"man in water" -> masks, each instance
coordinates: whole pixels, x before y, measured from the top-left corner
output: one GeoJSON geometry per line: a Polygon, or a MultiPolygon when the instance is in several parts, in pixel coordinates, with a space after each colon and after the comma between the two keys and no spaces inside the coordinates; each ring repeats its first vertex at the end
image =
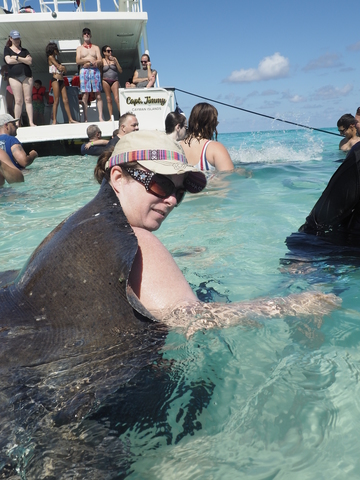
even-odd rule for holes
{"type": "Polygon", "coordinates": [[[101,96],[102,84],[100,71],[99,69],[102,65],[102,59],[99,47],[91,43],[91,32],[89,28],[84,28],[82,32],[83,38],[83,44],[76,49],[76,62],[80,67],[80,90],[82,93],[82,101],[84,105],[84,114],[87,119],[87,111],[86,113],[89,94],[91,92],[95,92],[99,117],[99,121],[104,121],[103,116],[103,104],[101,96]]]}
{"type": "Polygon", "coordinates": [[[109,147],[113,148],[123,136],[131,132],[139,130],[139,124],[137,119],[135,115],[130,112],[123,114],[119,119],[119,130],[117,134],[110,140],[106,148],[109,149],[109,147]]]}
{"type": "Polygon", "coordinates": [[[13,118],[10,114],[2,114],[0,117],[0,148],[6,152],[10,158],[11,162],[19,169],[21,170],[32,164],[34,160],[38,157],[38,153],[34,150],[31,150],[29,154],[26,154],[21,143],[16,137],[18,127],[16,122],[20,119],[13,118]]]}
{"type": "Polygon", "coordinates": [[[109,141],[101,138],[102,133],[98,126],[94,124],[89,126],[86,131],[88,138],[88,142],[81,145],[81,155],[89,155],[98,156],[106,150],[109,141]]]}
{"type": "Polygon", "coordinates": [[[151,64],[149,55],[145,53],[141,58],[141,62],[142,68],[135,71],[133,78],[133,84],[135,84],[136,88],[150,88],[154,86],[156,79],[157,74],[156,70],[151,70],[151,64]]]}
{"type": "Polygon", "coordinates": [[[353,115],[349,114],[345,114],[338,120],[337,124],[338,130],[341,135],[345,137],[341,142],[340,140],[339,149],[343,151],[349,151],[356,143],[360,142],[360,137],[357,136],[357,130],[356,126],[357,120],[353,115]]]}

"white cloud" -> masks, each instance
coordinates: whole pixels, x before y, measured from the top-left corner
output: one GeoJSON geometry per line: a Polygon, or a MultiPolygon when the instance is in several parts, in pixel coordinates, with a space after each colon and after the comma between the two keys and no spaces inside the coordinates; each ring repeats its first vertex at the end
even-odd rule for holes
{"type": "Polygon", "coordinates": [[[352,51],[359,51],[360,49],[360,41],[347,47],[347,50],[352,51]]]}
{"type": "Polygon", "coordinates": [[[328,100],[330,99],[334,99],[346,96],[347,95],[353,90],[353,86],[349,84],[347,84],[342,88],[334,87],[330,85],[326,86],[323,87],[315,91],[315,98],[320,99],[328,100]]]}
{"type": "Polygon", "coordinates": [[[289,60],[276,52],[274,55],[266,57],[261,60],[257,68],[243,69],[237,71],[233,71],[229,77],[224,80],[225,82],[242,83],[281,78],[288,76],[289,68],[290,67],[289,60]]]}
{"type": "Polygon", "coordinates": [[[315,70],[317,69],[332,68],[342,66],[342,62],[341,64],[340,59],[341,57],[337,54],[332,54],[328,53],[326,54],[321,56],[309,62],[303,69],[305,71],[315,70]]]}

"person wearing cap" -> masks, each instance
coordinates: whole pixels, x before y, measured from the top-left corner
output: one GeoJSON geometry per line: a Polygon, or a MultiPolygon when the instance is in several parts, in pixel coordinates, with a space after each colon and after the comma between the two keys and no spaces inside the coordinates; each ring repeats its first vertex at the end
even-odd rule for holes
{"type": "Polygon", "coordinates": [[[32,91],[33,87],[33,81],[32,72],[30,67],[32,64],[32,58],[28,50],[24,48],[22,48],[20,34],[17,30],[12,30],[8,40],[4,49],[4,59],[8,67],[9,82],[12,89],[15,101],[15,106],[14,110],[16,119],[20,119],[22,111],[23,102],[25,101],[25,106],[30,126],[35,126],[33,119],[32,91]]]}
{"type": "MultiPolygon", "coordinates": [[[[99,157],[94,173],[96,179],[102,185],[96,198],[101,199],[114,211],[122,212],[124,216],[121,224],[113,228],[122,231],[122,239],[117,235],[119,250],[127,245],[128,258],[123,259],[127,266],[127,274],[119,280],[128,287],[127,301],[140,311],[137,303],[131,303],[131,299],[135,297],[145,311],[145,315],[151,320],[162,321],[169,326],[185,327],[188,335],[197,329],[236,324],[246,321],[254,314],[273,316],[294,315],[305,312],[313,314],[316,304],[326,303],[330,309],[334,308],[336,296],[310,292],[285,298],[269,300],[260,300],[229,305],[219,304],[206,304],[199,302],[171,255],[162,243],[152,233],[158,229],[174,208],[180,204],[186,193],[196,194],[202,191],[206,185],[206,178],[203,172],[188,164],[184,152],[178,143],[165,133],[154,131],[142,131],[127,134],[115,147],[113,152],[106,152],[99,157]]],[[[91,210],[98,216],[106,215],[95,201],[91,210]]]]}
{"type": "Polygon", "coordinates": [[[112,150],[121,138],[125,135],[134,131],[139,131],[139,123],[136,116],[132,112],[128,112],[120,116],[119,121],[119,128],[117,133],[109,142],[106,148],[112,150]]]}
{"type": "Polygon", "coordinates": [[[82,93],[82,100],[84,104],[84,115],[87,119],[87,103],[90,92],[94,92],[96,96],[97,105],[99,116],[99,121],[104,121],[103,116],[103,103],[101,95],[102,86],[100,70],[102,66],[102,58],[100,50],[98,46],[91,43],[91,32],[89,28],[84,28],[82,32],[83,40],[83,44],[76,48],[76,62],[80,68],[80,90],[82,93]]]}
{"type": "Polygon", "coordinates": [[[17,128],[18,128],[17,124],[18,118],[14,118],[8,114],[2,114],[0,117],[0,148],[6,152],[10,158],[11,162],[19,169],[21,170],[32,164],[35,159],[38,155],[36,151],[32,149],[27,155],[19,140],[16,138],[17,128]]]}

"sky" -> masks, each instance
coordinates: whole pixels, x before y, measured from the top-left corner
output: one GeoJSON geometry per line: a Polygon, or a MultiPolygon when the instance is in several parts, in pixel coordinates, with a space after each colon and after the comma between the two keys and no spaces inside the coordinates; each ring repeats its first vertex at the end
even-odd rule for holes
{"type": "MultiPolygon", "coordinates": [[[[263,114],[318,128],[336,128],[336,122],[345,112],[354,114],[360,103],[360,50],[359,7],[357,3],[342,4],[333,0],[303,0],[299,1],[267,0],[250,1],[238,0],[217,1],[211,0],[143,0],[143,8],[148,14],[147,32],[152,65],[159,73],[160,86],[171,87],[237,107],[263,114]]],[[[214,103],[219,112],[218,132],[223,133],[281,129],[288,128],[285,124],[214,103]]],[[[203,99],[176,91],[176,99],[180,107],[188,117],[192,107],[203,99]]]]}

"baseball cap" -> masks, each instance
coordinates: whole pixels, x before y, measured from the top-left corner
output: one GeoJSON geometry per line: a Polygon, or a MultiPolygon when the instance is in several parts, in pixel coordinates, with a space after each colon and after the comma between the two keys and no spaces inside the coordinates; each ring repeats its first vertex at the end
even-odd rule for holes
{"type": "Polygon", "coordinates": [[[9,114],[3,114],[1,115],[0,116],[0,126],[2,126],[8,123],[18,122],[19,118],[14,118],[9,114]]]}
{"type": "Polygon", "coordinates": [[[17,30],[13,30],[11,31],[9,36],[14,39],[16,39],[21,38],[20,34],[17,30]]]}
{"type": "Polygon", "coordinates": [[[183,174],[188,173],[184,187],[190,193],[198,193],[204,189],[206,185],[206,176],[194,166],[188,164],[185,154],[181,146],[168,135],[162,132],[156,131],[143,131],[132,132],[123,136],[116,145],[112,155],[105,165],[105,170],[117,165],[125,165],[134,162],[155,173],[165,175],[183,174]]]}

